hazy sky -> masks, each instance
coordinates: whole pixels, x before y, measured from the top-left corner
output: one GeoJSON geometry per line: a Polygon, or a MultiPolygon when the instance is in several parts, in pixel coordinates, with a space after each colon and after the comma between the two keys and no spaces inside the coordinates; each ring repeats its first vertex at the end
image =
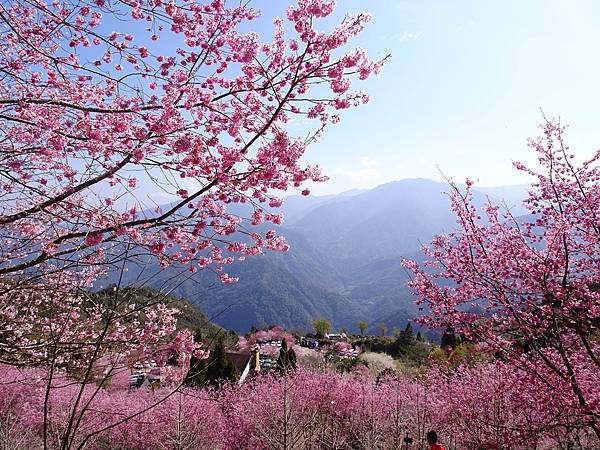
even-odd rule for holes
{"type": "MultiPolygon", "coordinates": [[[[391,52],[392,58],[380,76],[360,85],[372,96],[369,106],[345,112],[341,124],[328,129],[321,141],[311,147],[305,159],[323,167],[332,180],[313,189],[318,194],[333,193],[356,188],[367,188],[392,180],[413,177],[441,179],[437,166],[447,175],[459,180],[470,177],[487,186],[522,183],[528,180],[512,169],[511,160],[535,161],[526,145],[527,136],[537,136],[542,108],[548,117],[560,115],[563,122],[571,124],[567,139],[579,156],[589,155],[600,142],[599,112],[600,98],[600,1],[511,0],[507,1],[387,0],[339,0],[336,14],[337,21],[347,12],[370,11],[375,19],[353,45],[365,48],[376,58],[391,52]]],[[[266,36],[272,17],[284,14],[286,2],[281,0],[255,0],[250,4],[264,11],[263,18],[253,26],[266,36]]]]}

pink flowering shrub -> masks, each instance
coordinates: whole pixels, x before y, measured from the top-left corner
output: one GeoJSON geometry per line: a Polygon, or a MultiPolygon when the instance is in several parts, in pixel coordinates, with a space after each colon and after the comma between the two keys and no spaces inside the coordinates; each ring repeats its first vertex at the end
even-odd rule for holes
{"type": "Polygon", "coordinates": [[[259,330],[251,334],[247,337],[241,340],[239,344],[241,348],[250,348],[257,344],[261,345],[261,347],[271,342],[276,343],[286,339],[289,348],[295,345],[296,341],[295,337],[290,333],[286,331],[280,326],[274,326],[266,330],[259,330]]]}
{"type": "Polygon", "coordinates": [[[552,120],[540,126],[544,135],[528,142],[538,156],[540,170],[536,172],[517,162],[516,167],[537,179],[524,204],[531,214],[518,219],[499,206],[488,204],[482,212],[472,204],[471,181],[465,191],[454,186],[451,196],[452,208],[457,217],[457,232],[437,237],[425,250],[429,258],[427,271],[414,261],[405,261],[405,265],[415,274],[411,284],[419,296],[418,304],[427,304],[429,312],[422,322],[431,326],[451,325],[473,340],[482,342],[517,371],[521,371],[546,384],[560,401],[587,418],[582,419],[600,440],[600,367],[598,333],[600,314],[600,274],[598,260],[600,253],[600,176],[600,150],[589,160],[578,164],[564,139],[565,127],[552,120]]]}
{"type": "MultiPolygon", "coordinates": [[[[539,449],[564,447],[577,440],[587,449],[597,448],[598,440],[594,437],[577,407],[566,402],[542,381],[514,370],[509,364],[494,362],[471,367],[463,366],[451,371],[434,368],[422,377],[414,378],[388,372],[386,376],[376,377],[360,366],[347,375],[326,371],[314,372],[300,369],[284,377],[262,374],[241,386],[229,385],[218,391],[207,389],[120,389],[99,387],[94,384],[85,386],[77,429],[69,444],[73,448],[133,448],[138,449],[173,448],[249,449],[366,448],[399,449],[407,433],[417,443],[422,443],[428,430],[436,430],[448,450],[476,450],[482,448],[539,449]]],[[[44,424],[50,446],[59,445],[61,437],[69,426],[70,410],[78,393],[77,382],[58,374],[44,414],[46,372],[32,369],[22,370],[0,365],[0,439],[33,448],[43,442],[44,424]]]]}
{"type": "Polygon", "coordinates": [[[289,244],[271,228],[260,232],[251,225],[283,223],[283,216],[273,211],[284,203],[274,191],[301,190],[304,182],[326,180],[318,167],[303,165],[301,157],[327,124],[338,123],[341,110],[367,103],[368,95],[352,89],[354,83],[380,71],[383,61],[372,61],[363,49],[346,50],[352,39],[361,33],[370,16],[366,14],[349,15],[329,31],[320,30],[323,20],[332,14],[336,2],[325,0],[302,0],[287,10],[287,17],[274,19],[274,38],[267,42],[254,32],[243,32],[260,13],[241,3],[143,0],[132,2],[100,0],[85,3],[69,0],[38,2],[13,0],[3,12],[0,60],[7,73],[0,81],[3,133],[0,148],[3,176],[0,180],[0,277],[64,260],[89,264],[112,263],[127,256],[122,248],[144,248],[166,265],[179,262],[192,270],[212,266],[225,284],[236,280],[221,270],[238,258],[261,254],[264,249],[285,251],[289,244]],[[285,125],[298,118],[313,124],[311,133],[292,134],[285,125]],[[164,193],[165,208],[150,206],[143,200],[150,191],[164,193]],[[229,205],[246,204],[249,213],[237,216],[229,205]]]}
{"type": "MultiPolygon", "coordinates": [[[[133,256],[156,258],[162,267],[180,263],[192,272],[209,267],[224,284],[237,281],[225,269],[235,261],[270,250],[286,251],[289,244],[270,226],[283,223],[283,216],[275,210],[284,204],[276,191],[298,190],[307,196],[306,182],[326,180],[319,168],[301,162],[305,151],[327,125],[338,123],[341,110],[368,103],[368,95],[352,89],[353,83],[378,72],[384,61],[372,61],[363,49],[344,50],[370,19],[368,14],[349,15],[329,31],[321,29],[336,3],[328,0],[302,0],[287,9],[286,19],[276,18],[272,40],[261,40],[257,33],[243,31],[260,13],[246,4],[215,1],[178,0],[94,1],[57,0],[49,2],[16,0],[2,6],[0,60],[4,75],[0,80],[1,128],[0,167],[0,363],[36,368],[31,398],[15,413],[18,418],[32,417],[24,428],[42,440],[31,446],[74,448],[101,444],[108,415],[134,421],[141,436],[151,435],[169,447],[170,425],[160,432],[145,433],[151,409],[157,421],[171,424],[175,413],[172,392],[162,391],[163,401],[136,393],[141,403],[117,398],[127,380],[120,371],[139,361],[153,361],[163,381],[177,391],[192,353],[201,358],[202,350],[187,332],[176,333],[177,311],[159,297],[132,302],[119,287],[100,297],[89,293],[95,281],[133,256]],[[313,132],[294,134],[286,124],[295,119],[305,120],[313,132]],[[128,414],[144,405],[150,409],[129,419],[128,414]]],[[[141,439],[132,443],[109,443],[115,447],[158,448],[158,442],[143,444],[141,439]]],[[[189,447],[211,447],[213,443],[191,441],[189,447]]]]}

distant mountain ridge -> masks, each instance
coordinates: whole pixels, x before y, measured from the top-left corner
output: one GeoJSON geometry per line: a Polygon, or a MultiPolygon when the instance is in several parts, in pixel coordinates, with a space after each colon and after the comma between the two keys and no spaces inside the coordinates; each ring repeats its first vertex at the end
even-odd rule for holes
{"type": "MultiPolygon", "coordinates": [[[[211,320],[226,328],[245,333],[252,326],[279,324],[287,328],[311,329],[313,319],[324,318],[330,320],[336,329],[343,327],[356,331],[358,321],[366,320],[373,328],[382,321],[390,329],[394,326],[404,326],[409,319],[418,313],[413,303],[414,297],[406,285],[407,274],[399,263],[402,257],[421,259],[420,248],[436,234],[453,231],[457,222],[449,207],[448,184],[424,179],[407,179],[381,185],[373,189],[319,197],[294,196],[286,198],[283,210],[287,221],[278,231],[289,240],[292,249],[286,253],[271,253],[235,264],[227,271],[241,279],[237,284],[223,285],[216,281],[213,274],[201,272],[184,280],[171,281],[176,269],[152,267],[146,278],[153,287],[168,286],[173,294],[188,299],[200,307],[211,320]]],[[[524,211],[520,204],[527,192],[527,186],[473,189],[475,204],[482,205],[489,199],[496,203],[503,200],[516,216],[524,211]]],[[[130,270],[126,283],[135,280],[136,270],[130,270]]]]}

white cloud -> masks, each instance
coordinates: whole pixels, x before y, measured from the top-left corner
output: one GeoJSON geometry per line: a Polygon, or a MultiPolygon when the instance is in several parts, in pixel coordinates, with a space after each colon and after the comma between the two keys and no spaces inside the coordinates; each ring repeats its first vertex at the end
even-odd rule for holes
{"type": "Polygon", "coordinates": [[[399,40],[400,42],[404,42],[404,41],[417,39],[421,37],[423,33],[419,31],[420,32],[412,32],[405,30],[402,34],[399,40]]]}
{"type": "Polygon", "coordinates": [[[339,179],[343,178],[345,180],[350,181],[354,184],[360,185],[369,184],[379,180],[382,174],[381,170],[378,168],[379,164],[367,156],[357,156],[355,166],[351,168],[340,168],[334,169],[331,173],[331,179],[339,179]]]}
{"type": "Polygon", "coordinates": [[[405,30],[399,33],[395,33],[384,36],[385,40],[394,42],[399,43],[403,43],[411,40],[415,40],[420,38],[424,33],[420,31],[411,31],[405,30]]]}

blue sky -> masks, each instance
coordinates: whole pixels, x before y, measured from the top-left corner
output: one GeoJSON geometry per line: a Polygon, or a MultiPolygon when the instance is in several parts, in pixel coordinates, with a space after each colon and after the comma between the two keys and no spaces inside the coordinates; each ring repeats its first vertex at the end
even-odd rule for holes
{"type": "MultiPolygon", "coordinates": [[[[600,56],[600,3],[592,1],[506,1],[498,2],[433,0],[393,1],[339,0],[335,19],[339,21],[346,12],[370,11],[375,19],[353,45],[365,48],[376,58],[391,52],[392,58],[380,76],[360,85],[372,96],[370,105],[345,113],[341,124],[329,128],[322,139],[309,149],[304,161],[319,164],[332,179],[313,188],[315,194],[335,193],[355,188],[366,188],[397,179],[419,177],[441,179],[438,167],[447,175],[461,181],[468,176],[484,186],[515,184],[529,181],[513,169],[511,161],[518,160],[534,163],[536,158],[526,145],[527,136],[537,136],[542,108],[548,117],[558,116],[569,125],[568,141],[579,156],[590,156],[600,141],[598,122],[600,56]]],[[[278,0],[255,0],[250,4],[263,11],[263,17],[252,26],[268,38],[272,17],[284,15],[287,2],[278,0]]],[[[328,20],[323,26],[334,24],[328,20]]]]}

